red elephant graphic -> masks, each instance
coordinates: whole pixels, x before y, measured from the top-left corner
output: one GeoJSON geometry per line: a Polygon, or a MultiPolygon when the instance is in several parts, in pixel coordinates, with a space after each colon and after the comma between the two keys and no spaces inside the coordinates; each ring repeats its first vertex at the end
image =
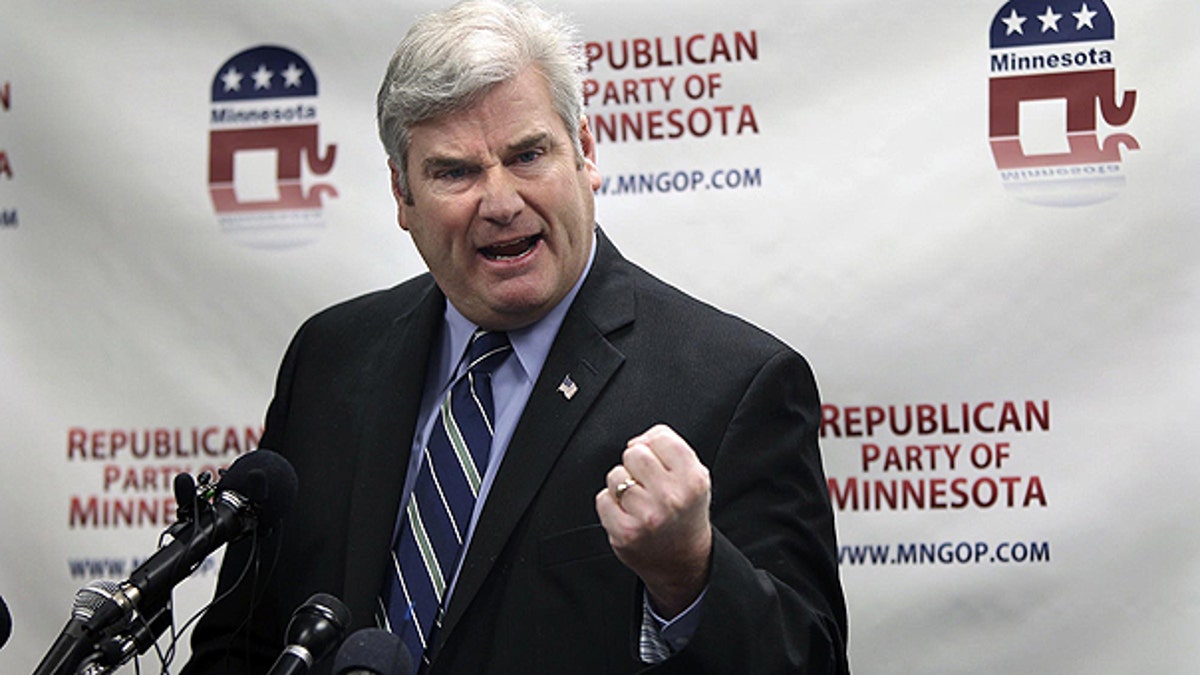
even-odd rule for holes
{"type": "Polygon", "coordinates": [[[1117,162],[1121,161],[1120,148],[1138,149],[1139,145],[1131,135],[1122,133],[1106,138],[1101,144],[1097,135],[1097,107],[1106,124],[1119,127],[1131,120],[1136,102],[1136,92],[1128,90],[1121,93],[1119,103],[1115,69],[1104,69],[994,78],[990,79],[990,102],[989,135],[997,167],[1003,169],[1036,166],[1117,162]],[[1019,142],[1019,108],[1022,101],[1066,99],[1066,129],[1070,151],[1066,153],[1026,156],[1019,142]]]}
{"type": "Polygon", "coordinates": [[[307,209],[319,209],[322,205],[322,196],[337,196],[337,189],[327,184],[312,185],[306,193],[301,183],[302,159],[312,174],[325,175],[331,171],[336,155],[336,145],[328,145],[321,151],[318,139],[318,126],[313,124],[216,130],[210,132],[209,186],[214,205],[218,213],[307,209]],[[277,151],[276,174],[280,198],[270,201],[240,201],[234,186],[234,157],[238,151],[271,149],[277,151]]]}

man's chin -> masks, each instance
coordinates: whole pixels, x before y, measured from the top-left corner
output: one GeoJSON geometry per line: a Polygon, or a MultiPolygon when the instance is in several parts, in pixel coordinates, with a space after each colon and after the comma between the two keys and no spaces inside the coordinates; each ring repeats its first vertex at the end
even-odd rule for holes
{"type": "Polygon", "coordinates": [[[467,310],[460,307],[460,311],[470,320],[485,329],[510,331],[519,329],[535,323],[547,314],[554,305],[544,301],[539,301],[534,298],[516,298],[508,297],[503,299],[491,298],[467,310]]]}

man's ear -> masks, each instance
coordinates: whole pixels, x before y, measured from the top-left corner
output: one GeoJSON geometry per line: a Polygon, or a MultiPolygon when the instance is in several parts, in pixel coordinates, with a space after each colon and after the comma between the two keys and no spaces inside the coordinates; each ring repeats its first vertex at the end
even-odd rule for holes
{"type": "Polygon", "coordinates": [[[400,179],[399,172],[393,160],[389,158],[387,163],[389,168],[390,176],[391,190],[395,201],[397,205],[397,222],[401,229],[407,231],[408,227],[406,221],[406,209],[411,203],[403,192],[400,183],[400,179]]]}
{"type": "Polygon", "coordinates": [[[590,185],[593,191],[598,190],[602,182],[602,177],[596,162],[596,144],[595,139],[590,129],[587,115],[582,115],[580,122],[579,131],[580,145],[583,157],[583,168],[587,171],[590,185]]]}

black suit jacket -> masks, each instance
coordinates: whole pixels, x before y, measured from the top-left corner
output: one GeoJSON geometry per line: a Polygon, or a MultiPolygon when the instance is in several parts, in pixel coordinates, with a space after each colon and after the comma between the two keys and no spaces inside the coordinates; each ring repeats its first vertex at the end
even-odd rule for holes
{"type": "MultiPolygon", "coordinates": [[[[643,594],[639,580],[614,557],[594,508],[594,497],[630,439],[656,423],[668,423],[690,443],[712,474],[713,562],[699,625],[687,647],[650,671],[657,673],[842,673],[846,666],[846,615],[837,569],[833,520],[818,448],[819,402],[814,379],[802,356],[761,330],[688,297],[625,260],[601,233],[595,263],[561,327],[515,432],[482,513],[433,650],[432,673],[632,673],[649,667],[637,659],[643,594]],[[569,399],[557,389],[567,375],[579,388],[569,399]]],[[[219,578],[218,601],[194,631],[192,660],[183,673],[264,673],[282,648],[285,628],[293,610],[315,591],[331,593],[347,602],[356,628],[373,625],[431,348],[446,300],[426,274],[390,289],[355,299],[324,311],[303,324],[285,355],[261,444],[288,457],[301,479],[298,502],[278,533],[259,541],[260,563],[234,588],[252,556],[253,539],[230,546],[219,578]]]]}

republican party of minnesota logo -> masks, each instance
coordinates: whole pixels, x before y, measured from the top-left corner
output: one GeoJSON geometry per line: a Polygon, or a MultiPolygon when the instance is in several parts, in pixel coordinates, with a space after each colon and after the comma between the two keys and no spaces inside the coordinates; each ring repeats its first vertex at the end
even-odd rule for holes
{"type": "Polygon", "coordinates": [[[296,52],[279,46],[257,46],[234,55],[219,68],[212,82],[209,157],[209,189],[216,214],[224,232],[239,242],[253,247],[286,248],[311,242],[324,228],[322,209],[325,198],[338,196],[335,186],[320,179],[332,171],[337,146],[320,144],[317,108],[317,77],[310,64],[296,52]]]}
{"type": "Polygon", "coordinates": [[[1124,154],[1140,148],[1136,138],[1123,129],[1132,119],[1137,98],[1135,90],[1123,90],[1118,83],[1115,20],[1104,0],[1015,0],[1005,3],[994,17],[990,29],[989,137],[993,156],[1006,190],[1020,199],[1035,204],[1055,206],[1082,206],[1114,198],[1125,187],[1124,154]]]}

